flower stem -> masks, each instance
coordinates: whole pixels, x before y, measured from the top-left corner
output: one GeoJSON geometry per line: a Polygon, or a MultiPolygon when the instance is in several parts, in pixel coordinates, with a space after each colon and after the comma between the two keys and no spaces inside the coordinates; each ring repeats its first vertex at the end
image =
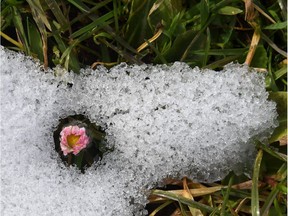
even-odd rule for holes
{"type": "Polygon", "coordinates": [[[68,168],[72,163],[72,154],[68,154],[68,166],[67,164],[68,168]]]}
{"type": "Polygon", "coordinates": [[[82,151],[76,156],[75,157],[75,162],[78,168],[81,169],[82,165],[83,155],[84,157],[84,151],[82,151]]]}

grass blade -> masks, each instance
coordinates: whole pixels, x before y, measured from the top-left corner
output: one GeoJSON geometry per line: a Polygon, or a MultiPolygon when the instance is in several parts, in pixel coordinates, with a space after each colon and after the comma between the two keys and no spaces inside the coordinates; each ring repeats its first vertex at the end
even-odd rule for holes
{"type": "Polygon", "coordinates": [[[58,22],[61,26],[62,27],[66,26],[67,24],[68,26],[68,21],[64,15],[63,14],[56,1],[54,0],[45,0],[50,9],[54,15],[58,22]]]}
{"type": "Polygon", "coordinates": [[[157,190],[153,190],[151,194],[151,195],[155,195],[166,198],[176,201],[181,202],[181,203],[186,205],[192,207],[199,209],[202,211],[204,211],[210,213],[216,210],[213,208],[209,206],[203,204],[195,201],[193,201],[184,197],[167,191],[157,190]]]}
{"type": "Polygon", "coordinates": [[[69,2],[79,9],[80,10],[87,13],[89,12],[89,8],[88,10],[87,7],[81,0],[68,0],[68,2],[69,2]]]}
{"type": "Polygon", "coordinates": [[[287,58],[287,52],[284,51],[279,48],[271,39],[262,32],[261,35],[261,36],[263,39],[264,40],[277,52],[283,56],[287,58]]]}
{"type": "MultiPolygon", "coordinates": [[[[37,25],[41,23],[41,27],[44,28],[45,25],[51,32],[51,27],[44,10],[43,9],[41,4],[39,0],[27,0],[27,1],[30,6],[32,14],[34,19],[37,24],[37,25]]],[[[40,31],[42,30],[40,29],[39,29],[40,31]]]]}
{"type": "Polygon", "coordinates": [[[269,30],[274,30],[283,29],[287,28],[287,21],[283,21],[285,22],[281,22],[269,25],[265,27],[264,28],[264,29],[269,30]]]}
{"type": "Polygon", "coordinates": [[[24,49],[22,44],[18,42],[11,38],[7,35],[1,31],[0,32],[0,36],[4,38],[8,41],[16,46],[20,49],[23,50],[24,49]]]}
{"type": "Polygon", "coordinates": [[[229,198],[229,196],[231,188],[234,178],[234,176],[231,176],[230,180],[229,181],[228,185],[224,198],[222,205],[221,211],[220,215],[223,216],[227,215],[226,214],[225,209],[226,211],[226,206],[228,202],[229,198]]]}
{"type": "Polygon", "coordinates": [[[269,154],[282,161],[287,162],[287,158],[286,155],[279,153],[265,145],[260,142],[258,142],[257,145],[257,147],[261,148],[263,150],[269,154]]]}
{"type": "Polygon", "coordinates": [[[212,15],[201,29],[202,30],[199,30],[195,37],[193,39],[190,43],[185,51],[181,57],[180,61],[184,61],[186,58],[189,52],[192,47],[197,41],[200,36],[205,30],[207,28],[214,18],[214,16],[212,15]]]}
{"type": "Polygon", "coordinates": [[[11,7],[11,8],[13,15],[13,22],[17,31],[18,34],[20,38],[20,40],[27,55],[31,55],[30,51],[30,47],[27,40],[23,25],[22,20],[21,14],[15,6],[11,7]]]}
{"type": "Polygon", "coordinates": [[[113,11],[110,12],[100,17],[91,23],[82,28],[75,32],[71,35],[71,38],[75,38],[90,31],[94,28],[95,28],[100,25],[103,26],[105,22],[113,17],[114,15],[113,11]]]}
{"type": "Polygon", "coordinates": [[[203,68],[206,64],[207,66],[208,56],[209,51],[211,44],[211,38],[210,31],[209,27],[207,27],[206,32],[207,36],[206,43],[204,51],[204,57],[202,62],[202,66],[203,68]]]}
{"type": "Polygon", "coordinates": [[[252,181],[253,185],[252,184],[251,204],[252,216],[260,216],[259,199],[258,183],[260,170],[261,163],[263,155],[263,150],[261,149],[259,149],[254,165],[252,181]]]}
{"type": "Polygon", "coordinates": [[[274,187],[270,193],[268,197],[267,197],[265,202],[261,209],[260,215],[268,215],[269,210],[271,206],[272,205],[274,200],[278,194],[279,193],[279,189],[276,187],[274,187]]]}
{"type": "Polygon", "coordinates": [[[48,59],[47,48],[48,50],[47,43],[47,34],[45,26],[51,31],[51,27],[49,22],[43,9],[41,5],[39,0],[27,0],[27,1],[30,6],[34,21],[35,21],[39,31],[41,35],[43,48],[43,57],[44,67],[47,68],[48,66],[48,59]]]}

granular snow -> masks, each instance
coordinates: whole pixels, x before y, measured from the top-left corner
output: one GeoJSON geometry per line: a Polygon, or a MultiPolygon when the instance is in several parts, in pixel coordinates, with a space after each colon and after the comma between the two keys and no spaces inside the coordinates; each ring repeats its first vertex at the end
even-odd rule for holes
{"type": "Polygon", "coordinates": [[[167,176],[180,178],[186,176],[199,181],[213,181],[221,179],[231,170],[240,173],[251,167],[255,153],[253,139],[266,140],[277,125],[275,103],[267,100],[268,93],[265,91],[264,76],[240,64],[229,64],[220,72],[191,68],[184,63],[176,62],[172,66],[160,65],[128,65],[123,63],[109,70],[101,66],[95,70],[88,69],[82,70],[80,76],[69,73],[59,67],[47,72],[42,71],[40,65],[22,54],[12,52],[0,47],[1,71],[1,215],[117,215],[128,216],[145,214],[144,207],[147,201],[148,190],[163,180],[167,176]],[[113,152],[106,154],[102,160],[86,170],[85,174],[81,174],[75,167],[66,168],[54,148],[53,133],[62,118],[76,114],[83,114],[93,122],[106,129],[108,145],[114,148],[113,152]]]}

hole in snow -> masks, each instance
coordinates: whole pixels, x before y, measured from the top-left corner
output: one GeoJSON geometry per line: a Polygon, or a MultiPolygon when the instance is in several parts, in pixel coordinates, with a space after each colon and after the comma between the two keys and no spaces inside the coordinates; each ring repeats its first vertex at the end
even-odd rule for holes
{"type": "Polygon", "coordinates": [[[69,166],[71,165],[75,165],[81,170],[82,174],[86,168],[91,166],[95,162],[99,161],[103,156],[104,153],[108,151],[105,140],[106,133],[101,127],[93,123],[86,117],[84,115],[78,114],[79,115],[74,115],[61,119],[59,124],[53,135],[54,136],[55,150],[57,151],[65,165],[69,166]]]}

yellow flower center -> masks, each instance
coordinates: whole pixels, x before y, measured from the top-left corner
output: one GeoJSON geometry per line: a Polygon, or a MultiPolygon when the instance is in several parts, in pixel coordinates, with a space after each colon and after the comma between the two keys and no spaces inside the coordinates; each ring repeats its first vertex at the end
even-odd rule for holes
{"type": "Polygon", "coordinates": [[[73,135],[68,135],[67,138],[68,145],[72,148],[75,146],[78,141],[80,137],[81,136],[77,136],[72,134],[73,135]]]}

